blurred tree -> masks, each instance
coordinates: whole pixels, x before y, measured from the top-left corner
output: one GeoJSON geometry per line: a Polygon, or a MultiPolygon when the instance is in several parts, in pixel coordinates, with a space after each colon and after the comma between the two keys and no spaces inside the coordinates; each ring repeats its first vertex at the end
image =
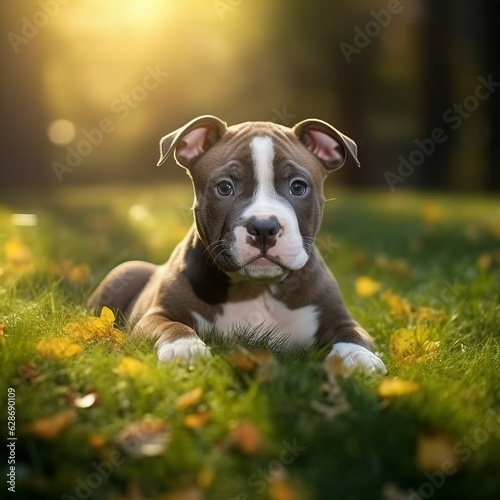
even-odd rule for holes
{"type": "MultiPolygon", "coordinates": [[[[422,29],[421,51],[422,75],[422,96],[421,109],[423,114],[421,135],[428,137],[435,128],[441,126],[443,121],[443,113],[452,103],[450,92],[451,86],[451,61],[452,57],[450,15],[454,0],[422,0],[424,5],[425,13],[422,29]]],[[[451,140],[446,140],[442,143],[437,145],[434,153],[426,158],[424,167],[421,171],[420,184],[426,188],[437,189],[444,189],[449,184],[449,171],[452,144],[451,140]]]]}
{"type": "Polygon", "coordinates": [[[2,63],[2,76],[0,80],[0,107],[2,115],[0,122],[0,156],[1,160],[0,177],[0,189],[7,189],[12,186],[42,186],[46,179],[47,171],[44,167],[45,157],[45,150],[47,143],[45,113],[42,96],[42,64],[45,53],[45,34],[33,24],[26,28],[31,20],[21,14],[21,9],[11,8],[1,8],[0,23],[0,32],[6,35],[0,47],[0,59],[2,63]],[[29,39],[23,33],[33,35],[29,39]]]}
{"type": "MultiPolygon", "coordinates": [[[[500,190],[500,88],[489,97],[487,112],[488,125],[487,154],[488,168],[485,188],[492,190],[500,190]]],[[[484,40],[483,40],[485,55],[484,59],[485,75],[492,73],[494,81],[500,82],[500,59],[498,53],[498,20],[500,15],[500,11],[497,0],[482,0],[481,5],[483,10],[484,34],[484,40]]]]}

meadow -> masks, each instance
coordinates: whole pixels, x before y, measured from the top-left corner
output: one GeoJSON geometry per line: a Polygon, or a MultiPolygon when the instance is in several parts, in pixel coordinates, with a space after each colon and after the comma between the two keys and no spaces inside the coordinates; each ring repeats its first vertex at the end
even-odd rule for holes
{"type": "Polygon", "coordinates": [[[3,441],[9,455],[3,466],[6,495],[13,486],[16,497],[34,499],[262,499],[281,500],[324,499],[495,499],[500,493],[500,206],[498,198],[475,195],[447,195],[405,192],[358,192],[330,189],[318,245],[338,281],[352,315],[372,334],[389,373],[383,378],[357,373],[347,377],[341,365],[323,363],[324,349],[286,351],[272,338],[255,342],[250,331],[237,331],[229,341],[213,333],[207,339],[215,355],[187,366],[176,362],[160,366],[148,341],[130,339],[111,311],[91,312],[84,310],[85,297],[110,268],[125,260],[140,259],[162,263],[191,224],[191,191],[186,186],[65,188],[52,192],[22,192],[0,200],[0,359],[3,441]]]}

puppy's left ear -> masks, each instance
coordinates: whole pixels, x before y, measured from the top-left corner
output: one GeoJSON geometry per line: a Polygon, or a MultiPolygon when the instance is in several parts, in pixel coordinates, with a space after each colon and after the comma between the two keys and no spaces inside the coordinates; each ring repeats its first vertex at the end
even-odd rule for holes
{"type": "Polygon", "coordinates": [[[226,123],[214,116],[210,115],[204,115],[192,120],[182,127],[163,137],[160,141],[160,158],[156,166],[161,166],[175,149],[175,158],[180,165],[186,167],[190,165],[216,143],[220,139],[227,129],[226,123]]]}
{"type": "Polygon", "coordinates": [[[326,169],[331,172],[343,166],[348,156],[351,157],[359,168],[360,165],[357,154],[357,144],[351,139],[326,122],[316,119],[307,119],[295,125],[292,130],[299,139],[321,162],[326,169]]]}

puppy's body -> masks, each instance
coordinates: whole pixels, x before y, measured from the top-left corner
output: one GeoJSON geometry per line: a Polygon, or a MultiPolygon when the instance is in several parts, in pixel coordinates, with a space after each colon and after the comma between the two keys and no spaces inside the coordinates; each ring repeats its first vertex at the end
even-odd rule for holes
{"type": "Polygon", "coordinates": [[[177,161],[188,170],[195,188],[194,225],[163,267],[141,262],[128,262],[117,267],[105,278],[89,300],[89,306],[106,305],[121,309],[135,325],[133,333],[151,335],[155,339],[159,359],[165,361],[178,357],[189,358],[209,354],[209,350],[196,333],[214,327],[224,333],[230,333],[234,327],[245,325],[262,330],[271,329],[291,346],[332,345],[331,355],[339,355],[350,369],[359,366],[372,371],[385,371],[383,364],[371,351],[371,338],[352,318],[345,307],[338,286],[315,246],[314,241],[320,225],[324,203],[323,182],[328,173],[340,167],[349,154],[357,163],[355,143],[327,124],[317,120],[307,120],[290,129],[266,122],[251,122],[227,128],[218,118],[207,116],[196,119],[162,139],[160,165],[174,149],[177,161]]]}

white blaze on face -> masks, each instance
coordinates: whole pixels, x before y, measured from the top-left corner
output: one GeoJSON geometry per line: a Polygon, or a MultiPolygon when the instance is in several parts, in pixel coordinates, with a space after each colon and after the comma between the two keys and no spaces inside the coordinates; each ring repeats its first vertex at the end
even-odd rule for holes
{"type": "MultiPolygon", "coordinates": [[[[308,256],[304,248],[295,212],[287,199],[279,195],[276,191],[274,183],[274,149],[273,142],[270,136],[257,136],[252,139],[250,144],[256,185],[251,205],[243,212],[242,217],[244,223],[251,218],[262,219],[277,218],[281,228],[276,237],[276,244],[267,250],[267,255],[277,258],[286,269],[297,270],[302,268],[308,260],[308,256]]],[[[233,248],[233,252],[240,264],[244,267],[241,272],[252,277],[272,277],[279,276],[283,272],[279,266],[266,264],[247,263],[260,256],[261,251],[247,242],[249,234],[245,226],[240,226],[235,229],[235,242],[233,248]]]]}

